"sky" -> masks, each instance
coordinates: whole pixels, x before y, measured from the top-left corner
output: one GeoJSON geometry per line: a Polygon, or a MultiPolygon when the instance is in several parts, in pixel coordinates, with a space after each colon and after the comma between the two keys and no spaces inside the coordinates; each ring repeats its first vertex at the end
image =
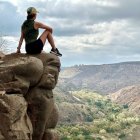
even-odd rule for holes
{"type": "MultiPolygon", "coordinates": [[[[53,28],[53,35],[55,42],[56,46],[60,51],[64,55],[60,58],[62,66],[70,66],[82,64],[90,65],[95,64],[106,64],[122,62],[131,61],[140,61],[140,10],[139,6],[140,4],[140,0],[75,0],[13,0],[0,0],[0,34],[7,42],[7,46],[10,52],[15,52],[17,47],[20,34],[21,25],[26,18],[26,12],[27,8],[32,6],[36,8],[39,12],[36,20],[45,24],[53,28]]],[[[48,42],[44,47],[44,51],[49,52],[51,48],[48,42]]],[[[22,52],[24,52],[25,47],[23,43],[22,48],[22,52]]],[[[40,33],[44,32],[40,29],[40,33]]]]}

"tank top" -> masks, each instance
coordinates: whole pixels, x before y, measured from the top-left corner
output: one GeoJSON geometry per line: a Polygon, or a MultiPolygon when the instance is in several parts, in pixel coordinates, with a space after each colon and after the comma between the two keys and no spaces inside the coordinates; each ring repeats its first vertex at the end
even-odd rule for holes
{"type": "Polygon", "coordinates": [[[34,22],[36,21],[29,19],[28,19],[24,21],[22,25],[22,31],[24,34],[25,41],[26,45],[32,42],[36,41],[39,34],[39,30],[34,28],[34,22]]]}

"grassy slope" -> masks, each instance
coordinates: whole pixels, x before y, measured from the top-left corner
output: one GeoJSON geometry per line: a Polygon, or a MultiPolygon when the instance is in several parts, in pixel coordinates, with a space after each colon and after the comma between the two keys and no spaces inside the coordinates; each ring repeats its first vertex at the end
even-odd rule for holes
{"type": "Polygon", "coordinates": [[[75,100],[75,102],[65,102],[65,100],[61,101],[61,99],[59,99],[59,103],[58,104],[60,111],[60,121],[58,126],[58,130],[62,138],[60,139],[65,140],[95,140],[93,139],[100,140],[111,140],[126,139],[127,136],[128,138],[128,134],[130,135],[135,127],[140,125],[140,119],[138,116],[131,114],[128,110],[127,106],[121,106],[113,103],[108,99],[107,98],[96,93],[91,92],[84,90],[80,90],[82,91],[76,91],[71,93],[75,100]]]}

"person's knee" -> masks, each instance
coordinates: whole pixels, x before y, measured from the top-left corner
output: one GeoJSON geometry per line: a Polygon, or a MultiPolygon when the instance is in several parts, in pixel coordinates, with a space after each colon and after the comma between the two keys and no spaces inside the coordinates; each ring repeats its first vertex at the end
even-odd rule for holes
{"type": "Polygon", "coordinates": [[[50,31],[46,29],[45,32],[47,35],[52,33],[50,31]]]}

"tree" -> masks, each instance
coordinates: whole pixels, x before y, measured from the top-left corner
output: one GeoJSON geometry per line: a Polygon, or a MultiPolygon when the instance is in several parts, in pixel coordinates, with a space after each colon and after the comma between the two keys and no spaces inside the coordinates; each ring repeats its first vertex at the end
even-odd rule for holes
{"type": "Polygon", "coordinates": [[[6,52],[8,51],[7,47],[8,43],[8,41],[3,38],[6,37],[0,34],[0,51],[5,53],[6,52]]]}

